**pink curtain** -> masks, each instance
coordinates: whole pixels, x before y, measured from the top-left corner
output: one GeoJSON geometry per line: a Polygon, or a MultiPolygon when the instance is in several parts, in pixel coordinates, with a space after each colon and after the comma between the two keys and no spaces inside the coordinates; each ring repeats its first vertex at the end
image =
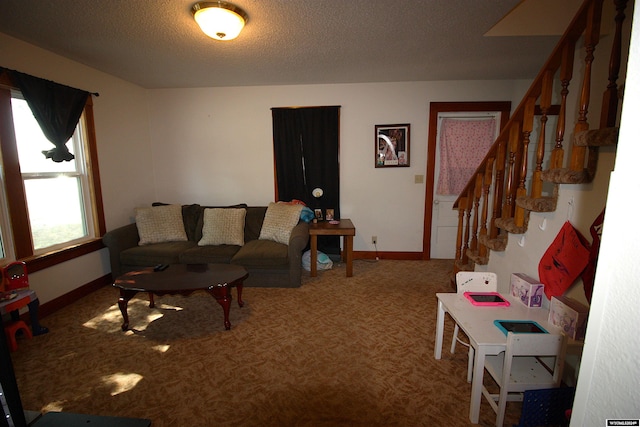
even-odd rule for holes
{"type": "Polygon", "coordinates": [[[495,118],[479,119],[447,118],[442,120],[440,134],[440,169],[436,193],[442,195],[459,195],[462,191],[494,141],[495,137],[496,122],[495,118]]]}

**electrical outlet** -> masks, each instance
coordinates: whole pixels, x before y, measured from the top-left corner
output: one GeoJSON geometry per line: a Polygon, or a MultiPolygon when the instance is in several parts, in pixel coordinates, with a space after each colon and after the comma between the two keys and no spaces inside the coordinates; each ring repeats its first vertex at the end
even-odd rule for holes
{"type": "Polygon", "coordinates": [[[377,243],[377,236],[372,236],[371,241],[373,245],[376,245],[377,243]]]}

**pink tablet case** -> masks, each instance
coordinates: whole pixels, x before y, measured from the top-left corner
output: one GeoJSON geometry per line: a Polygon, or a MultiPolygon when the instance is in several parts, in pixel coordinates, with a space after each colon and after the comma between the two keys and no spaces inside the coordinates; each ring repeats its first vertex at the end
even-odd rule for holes
{"type": "Polygon", "coordinates": [[[502,295],[497,292],[464,292],[464,296],[474,305],[479,306],[509,306],[510,304],[502,295]],[[495,296],[499,297],[502,301],[478,301],[472,298],[473,295],[486,296],[495,296]]]}

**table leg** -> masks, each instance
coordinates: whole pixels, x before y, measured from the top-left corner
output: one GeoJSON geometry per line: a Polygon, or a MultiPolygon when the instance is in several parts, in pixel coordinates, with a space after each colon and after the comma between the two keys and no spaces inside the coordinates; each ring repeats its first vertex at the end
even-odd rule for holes
{"type": "Polygon", "coordinates": [[[471,391],[469,420],[474,424],[479,424],[479,417],[482,395],[482,388],[484,371],[485,353],[485,349],[481,346],[475,349],[475,355],[471,391]]]}
{"type": "Polygon", "coordinates": [[[235,286],[237,290],[237,296],[239,308],[244,306],[244,303],[242,299],[243,284],[241,280],[239,283],[235,284],[235,286]]]}
{"type": "Polygon", "coordinates": [[[353,236],[347,235],[349,236],[344,236],[344,244],[346,256],[346,277],[353,277],[353,236]]]}
{"type": "Polygon", "coordinates": [[[311,235],[310,238],[310,273],[311,277],[317,277],[317,235],[311,235]]]}
{"type": "Polygon", "coordinates": [[[434,352],[434,356],[436,360],[441,359],[443,339],[444,327],[444,322],[445,312],[444,307],[441,301],[439,299],[438,304],[437,318],[436,325],[436,335],[434,352]]]}
{"type": "Polygon", "coordinates": [[[231,326],[229,319],[230,306],[232,298],[229,285],[225,283],[215,285],[208,288],[208,292],[215,298],[218,303],[222,306],[224,315],[224,325],[226,330],[230,330],[231,326]]]}
{"type": "Polygon", "coordinates": [[[124,320],[121,328],[124,332],[129,329],[129,320],[127,310],[128,303],[131,298],[137,293],[137,291],[129,290],[124,290],[120,289],[120,296],[118,300],[118,305],[121,312],[124,320]]]}
{"type": "Polygon", "coordinates": [[[39,305],[39,300],[37,297],[36,299],[28,303],[28,308],[31,322],[32,332],[33,335],[36,336],[48,333],[49,329],[43,326],[39,323],[38,311],[39,305]]]}

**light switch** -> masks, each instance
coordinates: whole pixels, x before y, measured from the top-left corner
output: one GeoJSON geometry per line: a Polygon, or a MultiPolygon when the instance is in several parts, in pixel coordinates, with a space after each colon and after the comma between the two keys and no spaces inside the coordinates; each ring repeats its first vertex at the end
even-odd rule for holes
{"type": "Polygon", "coordinates": [[[415,175],[414,178],[416,184],[419,184],[424,182],[424,175],[415,175]]]}

